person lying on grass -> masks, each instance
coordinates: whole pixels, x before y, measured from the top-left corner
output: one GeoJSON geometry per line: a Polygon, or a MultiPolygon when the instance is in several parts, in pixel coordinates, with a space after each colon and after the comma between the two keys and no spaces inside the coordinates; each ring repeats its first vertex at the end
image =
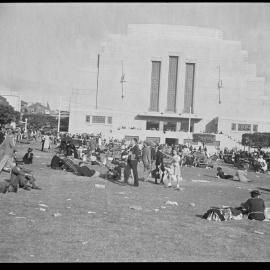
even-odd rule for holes
{"type": "Polygon", "coordinates": [[[220,178],[223,179],[233,179],[233,175],[225,174],[222,169],[221,167],[217,167],[217,178],[220,179],[220,178]]]}
{"type": "Polygon", "coordinates": [[[37,189],[42,189],[35,184],[36,180],[32,173],[28,170],[23,167],[23,164],[16,162],[11,170],[11,174],[9,191],[12,192],[17,192],[18,188],[22,188],[26,190],[37,189]]]}
{"type": "Polygon", "coordinates": [[[265,219],[264,210],[265,212],[265,205],[264,200],[260,198],[261,192],[258,190],[254,190],[250,192],[251,198],[250,198],[245,202],[240,205],[248,216],[248,219],[252,220],[254,220],[252,219],[261,221],[265,219]]]}
{"type": "Polygon", "coordinates": [[[67,171],[70,172],[74,173],[75,175],[82,176],[86,176],[90,177],[95,176],[99,176],[100,174],[98,171],[90,169],[84,162],[80,162],[79,165],[75,164],[72,160],[67,158],[63,158],[62,161],[63,161],[63,165],[62,168],[67,171]]]}

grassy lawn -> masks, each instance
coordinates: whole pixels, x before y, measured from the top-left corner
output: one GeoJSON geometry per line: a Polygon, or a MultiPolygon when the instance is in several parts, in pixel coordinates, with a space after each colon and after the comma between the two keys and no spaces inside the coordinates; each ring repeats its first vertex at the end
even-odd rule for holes
{"type": "MultiPolygon", "coordinates": [[[[224,205],[237,206],[248,198],[250,189],[260,188],[267,207],[270,207],[270,174],[259,175],[249,172],[249,178],[255,181],[246,184],[227,180],[218,180],[214,178],[216,171],[197,168],[183,168],[183,176],[185,180],[182,185],[183,191],[178,191],[148,182],[140,182],[139,188],[128,185],[124,186],[119,183],[114,183],[102,178],[93,178],[79,177],[67,172],[53,170],[47,167],[53,155],[53,149],[48,153],[40,152],[40,144],[30,144],[34,149],[34,164],[29,166],[33,171],[41,190],[20,190],[17,194],[13,193],[1,194],[0,211],[1,209],[0,262],[87,262],[166,261],[269,261],[270,255],[269,247],[270,243],[269,230],[270,222],[250,221],[246,219],[239,221],[216,222],[204,220],[200,217],[211,207],[224,205]],[[168,200],[177,202],[178,206],[165,204],[168,200]],[[104,189],[95,187],[95,183],[105,185],[104,189]],[[130,209],[131,206],[141,206],[141,210],[130,209]],[[207,180],[210,182],[195,182],[191,180],[207,180]],[[265,234],[258,234],[253,231],[263,232],[265,234]],[[55,216],[56,212],[62,215],[55,216]]],[[[24,154],[29,145],[18,144],[19,156],[24,154]]],[[[224,171],[228,173],[234,173],[234,169],[225,166],[224,171]]],[[[9,175],[5,173],[1,173],[0,179],[5,179],[9,175]]]]}

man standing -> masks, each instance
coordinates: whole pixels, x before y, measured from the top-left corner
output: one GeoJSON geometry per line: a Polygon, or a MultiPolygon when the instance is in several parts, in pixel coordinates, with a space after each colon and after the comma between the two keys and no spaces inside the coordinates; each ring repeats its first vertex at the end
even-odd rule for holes
{"type": "Polygon", "coordinates": [[[140,151],[139,150],[138,142],[136,138],[133,138],[131,142],[132,146],[132,148],[131,148],[128,156],[127,165],[124,172],[124,182],[127,183],[128,183],[128,179],[130,175],[132,169],[133,174],[134,178],[134,186],[139,186],[138,177],[137,165],[138,165],[140,151]]]}
{"type": "Polygon", "coordinates": [[[147,142],[145,140],[143,144],[142,155],[142,159],[144,167],[144,181],[147,181],[151,170],[151,150],[147,142]]]}

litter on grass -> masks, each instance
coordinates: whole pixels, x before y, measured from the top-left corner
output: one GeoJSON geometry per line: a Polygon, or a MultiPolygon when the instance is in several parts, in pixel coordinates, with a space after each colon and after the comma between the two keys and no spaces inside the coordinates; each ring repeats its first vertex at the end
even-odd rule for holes
{"type": "Polygon", "coordinates": [[[88,211],[88,214],[95,214],[97,212],[92,211],[88,211]]]}
{"type": "Polygon", "coordinates": [[[128,208],[135,210],[142,210],[142,207],[140,206],[131,206],[128,208]]]}
{"type": "Polygon", "coordinates": [[[165,206],[161,206],[162,210],[163,209],[167,208],[165,206]]]}
{"type": "Polygon", "coordinates": [[[11,215],[15,215],[15,213],[13,212],[8,213],[11,215]]]}
{"type": "Polygon", "coordinates": [[[193,207],[195,207],[195,203],[190,203],[189,205],[193,207]]]}
{"type": "Polygon", "coordinates": [[[69,201],[72,199],[69,198],[65,200],[69,201]]]}
{"type": "Polygon", "coordinates": [[[164,204],[169,205],[173,205],[178,206],[178,203],[174,201],[168,201],[164,204]]]}
{"type": "Polygon", "coordinates": [[[52,215],[55,217],[58,217],[63,215],[60,213],[56,213],[52,215]]]}
{"type": "Polygon", "coordinates": [[[46,211],[46,209],[44,208],[39,208],[40,211],[46,211]]]}
{"type": "Polygon", "coordinates": [[[39,206],[44,207],[49,207],[45,204],[38,204],[39,206]]]}
{"type": "Polygon", "coordinates": [[[259,231],[254,231],[254,233],[262,235],[264,235],[264,233],[259,231]]]}
{"type": "Polygon", "coordinates": [[[95,187],[101,189],[105,189],[105,185],[97,184],[95,184],[95,187]]]}
{"type": "Polygon", "coordinates": [[[192,182],[201,182],[204,183],[209,182],[211,181],[205,180],[192,180],[192,182]]]}

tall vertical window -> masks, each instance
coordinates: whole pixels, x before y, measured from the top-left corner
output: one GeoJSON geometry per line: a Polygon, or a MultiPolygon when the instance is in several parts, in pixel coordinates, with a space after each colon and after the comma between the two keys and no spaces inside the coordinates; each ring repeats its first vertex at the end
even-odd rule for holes
{"type": "Polygon", "coordinates": [[[90,115],[86,115],[86,119],[85,117],[86,121],[86,122],[90,123],[90,115]]]}
{"type": "Polygon", "coordinates": [[[161,62],[159,61],[152,61],[152,68],[151,81],[151,85],[150,104],[150,111],[158,111],[159,109],[159,96],[160,82],[160,78],[161,62]]]}
{"type": "Polygon", "coordinates": [[[189,113],[191,108],[191,113],[195,112],[194,111],[193,105],[194,95],[194,86],[195,68],[195,64],[193,63],[186,63],[186,70],[185,83],[185,87],[184,106],[184,111],[185,113],[189,113]]]}
{"type": "Polygon", "coordinates": [[[176,102],[177,86],[177,82],[178,64],[178,56],[170,56],[169,59],[169,66],[168,85],[167,104],[167,111],[174,112],[176,112],[176,102]]]}

